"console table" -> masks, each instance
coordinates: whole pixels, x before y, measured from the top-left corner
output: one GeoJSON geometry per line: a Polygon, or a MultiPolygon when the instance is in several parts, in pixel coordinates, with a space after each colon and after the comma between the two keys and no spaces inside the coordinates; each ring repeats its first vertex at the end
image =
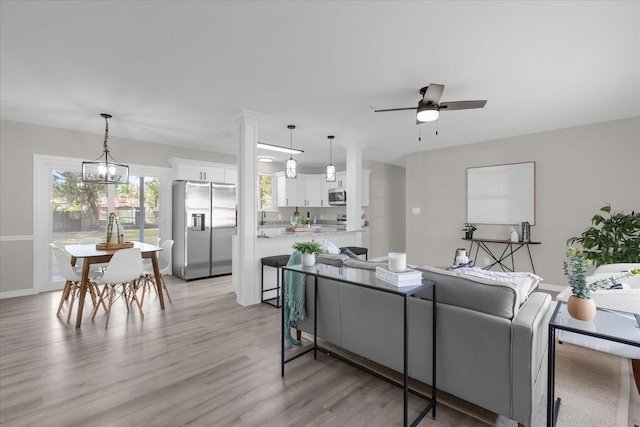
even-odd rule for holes
{"type": "Polygon", "coordinates": [[[558,302],[549,322],[548,347],[547,420],[547,427],[555,427],[558,413],[560,407],[561,399],[555,399],[555,389],[554,385],[555,379],[555,330],[563,330],[625,344],[640,348],[640,314],[630,313],[597,307],[595,318],[590,322],[575,320],[568,314],[566,302],[558,302]]]}
{"type": "Polygon", "coordinates": [[[409,391],[408,362],[408,337],[407,298],[428,287],[433,287],[432,311],[433,315],[432,324],[432,369],[433,375],[432,396],[427,406],[410,425],[415,427],[431,409],[433,420],[436,415],[436,281],[423,279],[420,285],[408,287],[397,287],[375,278],[375,270],[368,270],[323,264],[319,263],[313,266],[307,267],[300,265],[282,266],[282,301],[286,301],[285,296],[285,278],[284,271],[288,271],[305,274],[307,279],[313,276],[314,284],[314,346],[285,359],[285,307],[282,308],[281,323],[282,327],[281,340],[281,376],[285,376],[285,364],[303,355],[313,351],[315,360],[317,356],[317,308],[318,277],[324,278],[354,286],[362,287],[377,292],[385,292],[403,298],[403,380],[404,403],[403,420],[404,427],[408,426],[408,395],[409,391]]]}
{"type": "Polygon", "coordinates": [[[503,271],[515,271],[513,254],[523,247],[526,247],[530,260],[533,274],[535,274],[535,269],[530,249],[530,245],[538,245],[542,242],[535,242],[531,241],[527,242],[520,241],[516,242],[512,242],[511,240],[491,239],[477,238],[463,238],[461,240],[470,241],[469,255],[471,255],[475,242],[476,246],[476,252],[474,258],[474,265],[477,265],[477,260],[479,249],[481,249],[493,259],[493,263],[487,266],[483,267],[483,269],[489,270],[495,265],[499,265],[503,271]],[[504,245],[504,248],[500,256],[495,255],[491,250],[487,244],[493,244],[504,245]],[[503,261],[510,259],[511,261],[511,268],[503,263],[503,261]]]}

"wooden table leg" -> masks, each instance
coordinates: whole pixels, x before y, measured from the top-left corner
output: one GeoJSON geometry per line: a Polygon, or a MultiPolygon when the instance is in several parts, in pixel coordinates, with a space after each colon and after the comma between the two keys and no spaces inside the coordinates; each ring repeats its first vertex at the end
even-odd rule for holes
{"type": "Polygon", "coordinates": [[[162,283],[162,277],[159,271],[157,260],[157,253],[153,251],[151,258],[154,271],[154,276],[161,307],[161,309],[165,309],[163,294],[162,283]]]}
{"type": "Polygon", "coordinates": [[[83,266],[81,287],[80,292],[78,306],[78,310],[76,324],[76,328],[80,328],[81,326],[83,310],[85,297],[88,285],[89,279],[88,279],[91,261],[92,260],[88,257],[84,259],[83,266]]]}

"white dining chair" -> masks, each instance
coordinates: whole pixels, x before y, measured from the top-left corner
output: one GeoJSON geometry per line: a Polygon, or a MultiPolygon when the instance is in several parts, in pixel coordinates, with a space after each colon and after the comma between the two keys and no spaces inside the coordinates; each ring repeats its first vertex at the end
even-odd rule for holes
{"type": "MultiPolygon", "coordinates": [[[[160,279],[162,288],[166,294],[170,303],[172,302],[168,289],[164,280],[163,275],[172,273],[172,248],[174,244],[174,240],[166,240],[162,245],[162,250],[158,254],[158,268],[161,275],[160,279]]],[[[151,288],[155,289],[157,294],[157,287],[155,280],[155,276],[152,264],[145,264],[144,271],[142,276],[143,280],[141,301],[143,304],[146,291],[147,292],[151,293],[151,288]]]]}
{"type": "MultiPolygon", "coordinates": [[[[153,238],[150,242],[150,244],[157,246],[160,246],[161,238],[159,237],[155,237],[157,238],[153,238]]],[[[146,268],[147,266],[151,266],[152,264],[151,260],[147,258],[146,258],[142,260],[146,268]]]]}
{"type": "MultiPolygon", "coordinates": [[[[79,244],[86,245],[94,245],[98,243],[102,243],[104,239],[97,237],[88,237],[82,238],[79,242],[79,244]]],[[[92,264],[90,268],[91,270],[96,271],[103,272],[107,265],[107,263],[100,263],[96,264],[92,264]]],[[[78,259],[76,262],[76,266],[82,268],[84,260],[78,259]]]]}
{"type": "MultiPolygon", "coordinates": [[[[70,299],[67,321],[69,323],[75,299],[79,297],[80,293],[82,278],[82,268],[72,266],[70,258],[62,249],[58,248],[51,244],[55,256],[59,271],[60,276],[66,281],[63,290],[56,315],[59,316],[65,300],[70,299]]],[[[87,290],[91,297],[92,302],[95,308],[98,299],[99,289],[94,280],[97,277],[101,276],[102,272],[90,271],[90,275],[87,290]]]]}
{"type": "MultiPolygon", "coordinates": [[[[108,327],[109,320],[112,306],[115,299],[122,297],[126,307],[129,311],[128,296],[129,293],[137,305],[141,315],[144,315],[141,304],[133,290],[140,279],[143,272],[143,265],[141,252],[139,248],[131,248],[127,249],[122,249],[115,252],[108,264],[104,275],[95,281],[99,285],[104,285],[100,297],[99,302],[104,302],[105,295],[108,291],[109,302],[106,311],[106,321],[105,328],[108,327]],[[116,289],[121,285],[121,290],[116,289]]],[[[99,309],[100,305],[96,305],[91,319],[94,320],[99,309]]]]}

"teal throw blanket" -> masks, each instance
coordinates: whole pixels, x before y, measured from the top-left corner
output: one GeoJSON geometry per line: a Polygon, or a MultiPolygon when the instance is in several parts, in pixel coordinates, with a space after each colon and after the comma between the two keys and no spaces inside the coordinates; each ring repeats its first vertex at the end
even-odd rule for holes
{"type": "MultiPolygon", "coordinates": [[[[300,345],[300,341],[291,337],[291,328],[296,326],[297,321],[305,318],[306,275],[304,274],[285,270],[284,275],[284,283],[283,285],[285,293],[284,303],[283,307],[285,320],[284,319],[285,334],[284,332],[285,344],[289,347],[296,345],[300,345]]],[[[287,265],[294,265],[301,264],[301,252],[296,250],[291,255],[287,265]]]]}

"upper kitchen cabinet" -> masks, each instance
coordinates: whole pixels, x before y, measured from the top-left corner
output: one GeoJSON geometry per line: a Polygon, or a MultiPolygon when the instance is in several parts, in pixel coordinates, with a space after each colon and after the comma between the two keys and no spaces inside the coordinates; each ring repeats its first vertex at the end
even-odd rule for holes
{"type": "Polygon", "coordinates": [[[172,165],[174,172],[174,180],[186,180],[216,182],[232,184],[237,184],[237,171],[235,165],[230,165],[213,163],[187,159],[172,158],[167,161],[172,165]]]}
{"type": "MultiPolygon", "coordinates": [[[[283,172],[279,172],[275,174],[276,178],[277,206],[280,207],[294,207],[303,205],[303,203],[299,203],[298,196],[298,181],[303,179],[299,173],[296,179],[287,179],[283,172]]],[[[304,200],[304,196],[301,196],[302,200],[304,200]]]]}
{"type": "MultiPolygon", "coordinates": [[[[275,174],[277,184],[277,207],[330,207],[328,200],[328,193],[330,188],[342,188],[346,187],[346,172],[342,171],[337,173],[335,182],[326,182],[326,178],[325,174],[298,174],[296,179],[287,179],[282,171],[275,174]]],[[[362,197],[362,206],[369,206],[369,178],[370,170],[363,170],[362,197]]]]}
{"type": "Polygon", "coordinates": [[[329,188],[346,188],[347,184],[347,175],[346,171],[341,171],[336,173],[336,181],[337,182],[331,183],[335,185],[329,188]]]}
{"type": "Polygon", "coordinates": [[[324,175],[319,175],[320,185],[321,185],[320,204],[321,207],[326,207],[330,206],[328,198],[329,189],[335,188],[335,182],[326,182],[326,175],[322,174],[324,175]]]}

